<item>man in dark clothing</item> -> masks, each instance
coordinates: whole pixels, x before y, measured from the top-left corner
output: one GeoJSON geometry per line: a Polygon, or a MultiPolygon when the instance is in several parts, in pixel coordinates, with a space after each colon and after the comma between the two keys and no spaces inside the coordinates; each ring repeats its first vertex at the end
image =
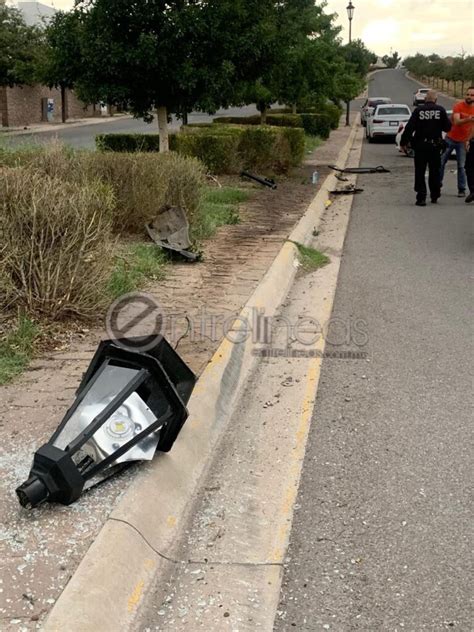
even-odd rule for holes
{"type": "Polygon", "coordinates": [[[442,151],[443,147],[442,132],[448,132],[451,128],[451,123],[444,108],[436,104],[437,94],[433,90],[426,94],[425,103],[415,109],[403,132],[400,145],[405,151],[408,144],[412,144],[415,154],[415,176],[416,206],[426,206],[427,190],[425,176],[427,166],[429,170],[429,186],[432,203],[436,203],[441,193],[440,172],[442,151]]]}
{"type": "Polygon", "coordinates": [[[468,203],[474,202],[474,129],[471,138],[467,145],[467,150],[465,166],[466,177],[469,190],[469,195],[466,197],[465,202],[468,203]]]}

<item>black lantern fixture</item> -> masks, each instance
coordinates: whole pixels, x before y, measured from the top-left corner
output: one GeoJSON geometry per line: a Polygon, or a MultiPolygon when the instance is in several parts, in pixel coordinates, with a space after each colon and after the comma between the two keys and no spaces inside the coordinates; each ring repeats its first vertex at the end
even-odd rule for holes
{"type": "Polygon", "coordinates": [[[163,337],[158,337],[152,348],[144,352],[139,351],[141,338],[101,342],[80,384],[73,404],[48,442],[37,450],[28,479],[16,491],[21,505],[30,509],[46,501],[69,504],[77,500],[83,491],[107,479],[113,474],[136,461],[151,460],[157,450],[165,452],[170,450],[187,417],[186,406],[196,381],[195,376],[163,337]]]}
{"type": "MultiPolygon", "coordinates": [[[[349,4],[346,8],[349,21],[349,45],[352,41],[352,22],[355,8],[351,1],[353,0],[349,0],[349,4]]],[[[348,101],[346,105],[346,126],[349,126],[350,122],[350,101],[348,101]]]]}
{"type": "Polygon", "coordinates": [[[347,12],[349,21],[351,22],[353,18],[355,8],[352,3],[352,0],[350,0],[348,5],[347,8],[347,12]]]}

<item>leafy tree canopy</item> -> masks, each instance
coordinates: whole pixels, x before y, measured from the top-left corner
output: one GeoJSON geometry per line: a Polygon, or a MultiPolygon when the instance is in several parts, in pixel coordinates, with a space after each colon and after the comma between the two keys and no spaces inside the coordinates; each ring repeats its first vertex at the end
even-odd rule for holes
{"type": "Polygon", "coordinates": [[[20,11],[0,3],[0,86],[13,86],[17,84],[31,84],[36,81],[38,64],[43,50],[42,46],[43,34],[41,29],[26,25],[20,11]]]}

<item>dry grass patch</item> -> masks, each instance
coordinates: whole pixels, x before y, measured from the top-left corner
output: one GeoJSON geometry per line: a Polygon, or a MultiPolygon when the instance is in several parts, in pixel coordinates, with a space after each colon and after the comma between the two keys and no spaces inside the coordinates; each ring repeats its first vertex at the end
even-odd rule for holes
{"type": "Polygon", "coordinates": [[[5,310],[14,306],[25,310],[29,314],[56,320],[68,316],[91,317],[106,303],[105,289],[111,272],[114,248],[111,228],[114,197],[109,187],[97,182],[74,184],[29,168],[5,168],[0,168],[0,242],[2,246],[0,253],[0,285],[5,289],[0,298],[0,309],[5,310]]]}

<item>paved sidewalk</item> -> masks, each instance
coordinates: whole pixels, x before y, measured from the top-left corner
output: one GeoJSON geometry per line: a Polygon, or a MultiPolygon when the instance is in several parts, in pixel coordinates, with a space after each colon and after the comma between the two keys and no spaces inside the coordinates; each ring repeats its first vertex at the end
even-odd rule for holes
{"type": "MultiPolygon", "coordinates": [[[[50,354],[34,362],[24,376],[10,386],[0,388],[0,462],[2,503],[1,512],[0,588],[0,630],[30,630],[38,628],[71,576],[133,474],[132,471],[103,485],[70,507],[46,507],[28,512],[19,507],[14,490],[27,476],[34,451],[49,437],[71,402],[80,379],[103,332],[95,331],[74,339],[68,350],[50,354]]],[[[331,134],[331,140],[319,148],[302,173],[305,184],[296,185],[288,180],[283,180],[276,191],[259,189],[251,202],[247,204],[240,224],[221,228],[216,237],[206,245],[204,262],[197,264],[174,264],[165,280],[149,290],[160,302],[168,314],[174,313],[180,316],[179,322],[184,326],[184,315],[197,319],[203,307],[208,313],[228,315],[238,312],[267,270],[293,226],[305,211],[317,188],[310,184],[309,174],[317,167],[324,176],[324,165],[334,162],[351,129],[343,127],[331,134]],[[268,196],[273,196],[274,203],[269,213],[268,196]]],[[[193,343],[187,337],[180,341],[178,350],[188,364],[199,374],[207,363],[220,341],[204,338],[193,343]]]]}
{"type": "Polygon", "coordinates": [[[116,114],[113,116],[101,116],[78,119],[69,119],[64,123],[44,123],[11,128],[9,127],[0,127],[0,138],[7,137],[34,134],[45,132],[64,131],[62,130],[89,125],[93,125],[116,122],[118,120],[129,119],[134,118],[130,115],[126,114],[116,114]]]}

